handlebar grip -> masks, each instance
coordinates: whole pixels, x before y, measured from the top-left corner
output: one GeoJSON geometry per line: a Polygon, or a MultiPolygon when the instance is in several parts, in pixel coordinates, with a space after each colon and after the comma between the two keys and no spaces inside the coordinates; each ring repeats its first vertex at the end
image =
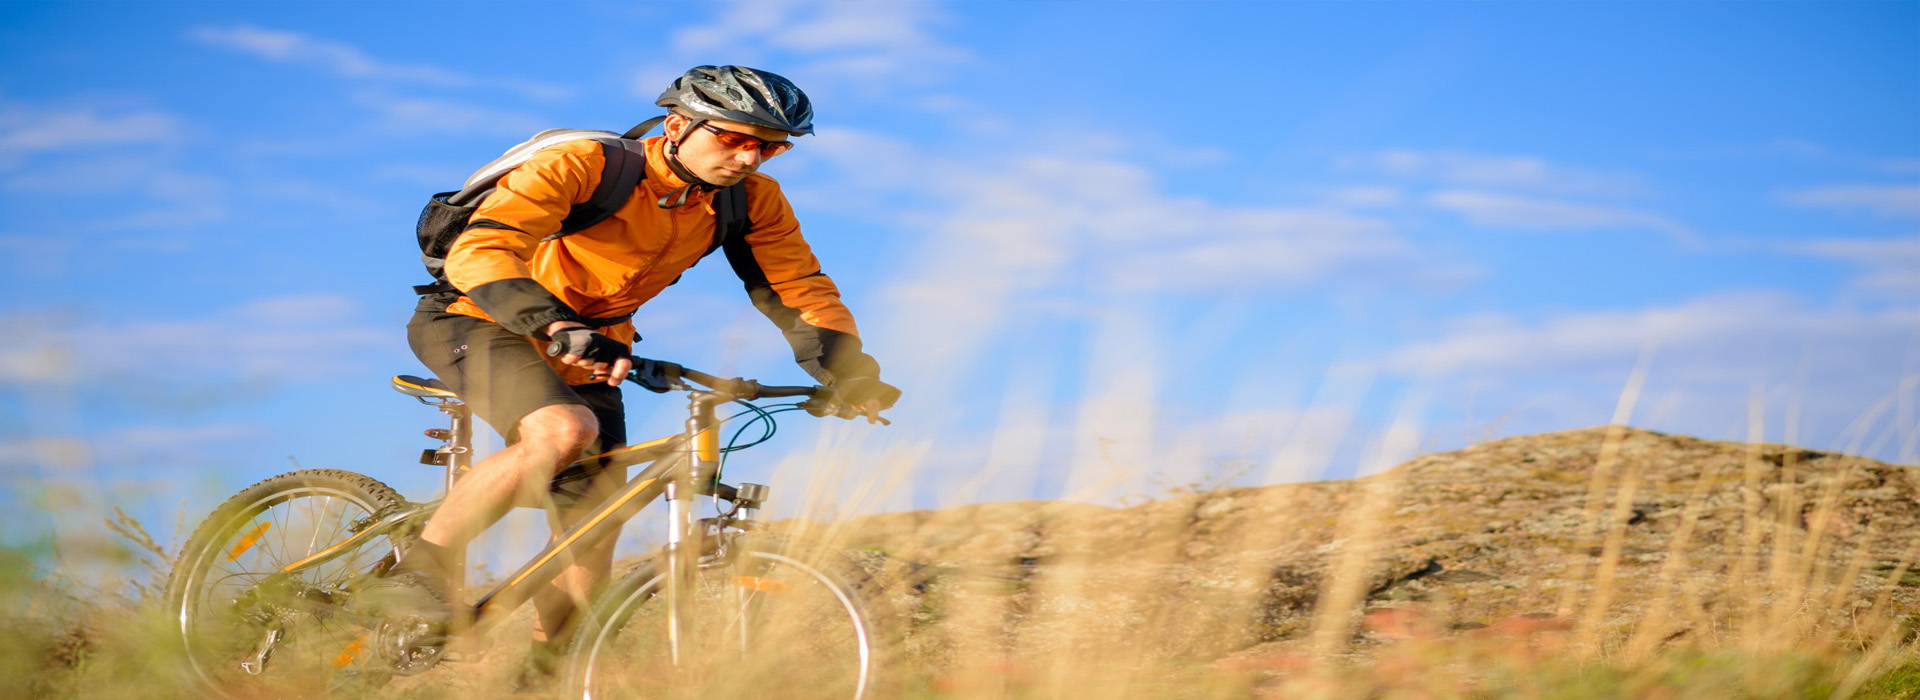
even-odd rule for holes
{"type": "Polygon", "coordinates": [[[819,387],[781,386],[768,386],[762,385],[757,395],[761,398],[773,398],[805,396],[810,398],[816,395],[819,387]]]}

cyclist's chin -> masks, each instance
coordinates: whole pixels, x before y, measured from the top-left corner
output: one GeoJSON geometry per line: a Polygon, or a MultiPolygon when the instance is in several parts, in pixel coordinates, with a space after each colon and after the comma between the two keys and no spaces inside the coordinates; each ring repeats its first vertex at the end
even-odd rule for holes
{"type": "Polygon", "coordinates": [[[728,186],[739,183],[754,171],[751,170],[736,170],[720,168],[716,168],[705,178],[716,185],[728,186]]]}

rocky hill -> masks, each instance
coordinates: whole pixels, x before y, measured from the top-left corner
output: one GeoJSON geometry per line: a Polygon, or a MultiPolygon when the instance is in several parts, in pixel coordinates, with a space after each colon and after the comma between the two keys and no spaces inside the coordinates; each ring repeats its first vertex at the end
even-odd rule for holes
{"type": "MultiPolygon", "coordinates": [[[[1145,698],[1443,696],[1534,697],[1571,686],[1592,697],[1797,697],[1803,687],[1830,688],[1856,666],[1876,675],[1910,657],[1861,653],[1911,640],[1920,608],[1920,574],[1906,572],[1920,544],[1905,535],[1920,527],[1920,470],[1797,447],[1717,442],[1634,429],[1603,427],[1506,439],[1418,459],[1366,479],[1197,492],[1122,509],[1067,502],[1011,502],[868,516],[826,524],[784,520],[774,528],[851,553],[869,589],[887,592],[883,617],[904,642],[888,665],[907,677],[911,697],[1145,698]],[[1677,648],[1738,654],[1731,681],[1687,666],[1659,690],[1589,686],[1578,660],[1599,659],[1620,668],[1677,648]],[[1488,682],[1562,659],[1575,685],[1497,688],[1488,682]],[[1357,670],[1334,686],[1304,687],[1330,659],[1357,670]],[[1777,666],[1782,658],[1802,664],[1799,672],[1777,666]]],[[[427,697],[487,697],[513,669],[532,613],[522,609],[518,622],[496,630],[499,663],[400,680],[392,689],[427,697]]]]}
{"type": "Polygon", "coordinates": [[[1353,655],[1394,636],[1470,634],[1490,626],[1575,630],[1612,649],[1727,640],[1741,635],[1862,636],[1877,630],[1868,621],[1905,618],[1920,605],[1906,568],[1917,546],[1909,536],[1920,519],[1920,472],[1908,467],[1786,446],[1725,443],[1626,428],[1595,428],[1499,440],[1454,452],[1422,457],[1382,474],[1359,480],[1229,489],[1116,508],[1060,502],[997,503],[859,518],[836,527],[847,544],[872,552],[893,581],[898,603],[913,614],[912,652],[934,661],[1073,653],[1129,664],[1178,659],[1232,666],[1309,650],[1353,655]]]}

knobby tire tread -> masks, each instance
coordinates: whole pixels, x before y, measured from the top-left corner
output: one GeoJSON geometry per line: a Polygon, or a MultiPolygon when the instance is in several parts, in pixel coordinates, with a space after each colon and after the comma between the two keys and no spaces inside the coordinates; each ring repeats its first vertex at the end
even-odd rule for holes
{"type": "MultiPolygon", "coordinates": [[[[206,682],[191,666],[183,631],[178,628],[178,619],[192,591],[184,590],[195,568],[203,566],[207,555],[206,550],[222,543],[233,520],[249,507],[277,493],[298,488],[329,487],[362,498],[373,506],[372,513],[381,513],[408,502],[402,495],[384,482],[356,472],[333,469],[306,469],[269,477],[240,490],[217,507],[198,525],[181,548],[167,582],[164,600],[173,631],[169,636],[185,671],[194,683],[204,686],[206,682]]],[[[220,688],[207,688],[218,695],[226,695],[220,688]]]]}

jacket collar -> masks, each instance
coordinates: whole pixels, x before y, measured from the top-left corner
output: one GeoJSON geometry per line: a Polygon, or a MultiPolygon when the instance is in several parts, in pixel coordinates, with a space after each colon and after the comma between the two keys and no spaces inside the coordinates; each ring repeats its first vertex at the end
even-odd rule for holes
{"type": "MultiPolygon", "coordinates": [[[[688,183],[673,172],[666,162],[665,148],[667,140],[667,136],[655,136],[644,140],[644,149],[646,154],[647,186],[656,197],[687,185],[688,183]]],[[[710,197],[712,193],[702,192],[697,187],[689,200],[710,197]]]]}

